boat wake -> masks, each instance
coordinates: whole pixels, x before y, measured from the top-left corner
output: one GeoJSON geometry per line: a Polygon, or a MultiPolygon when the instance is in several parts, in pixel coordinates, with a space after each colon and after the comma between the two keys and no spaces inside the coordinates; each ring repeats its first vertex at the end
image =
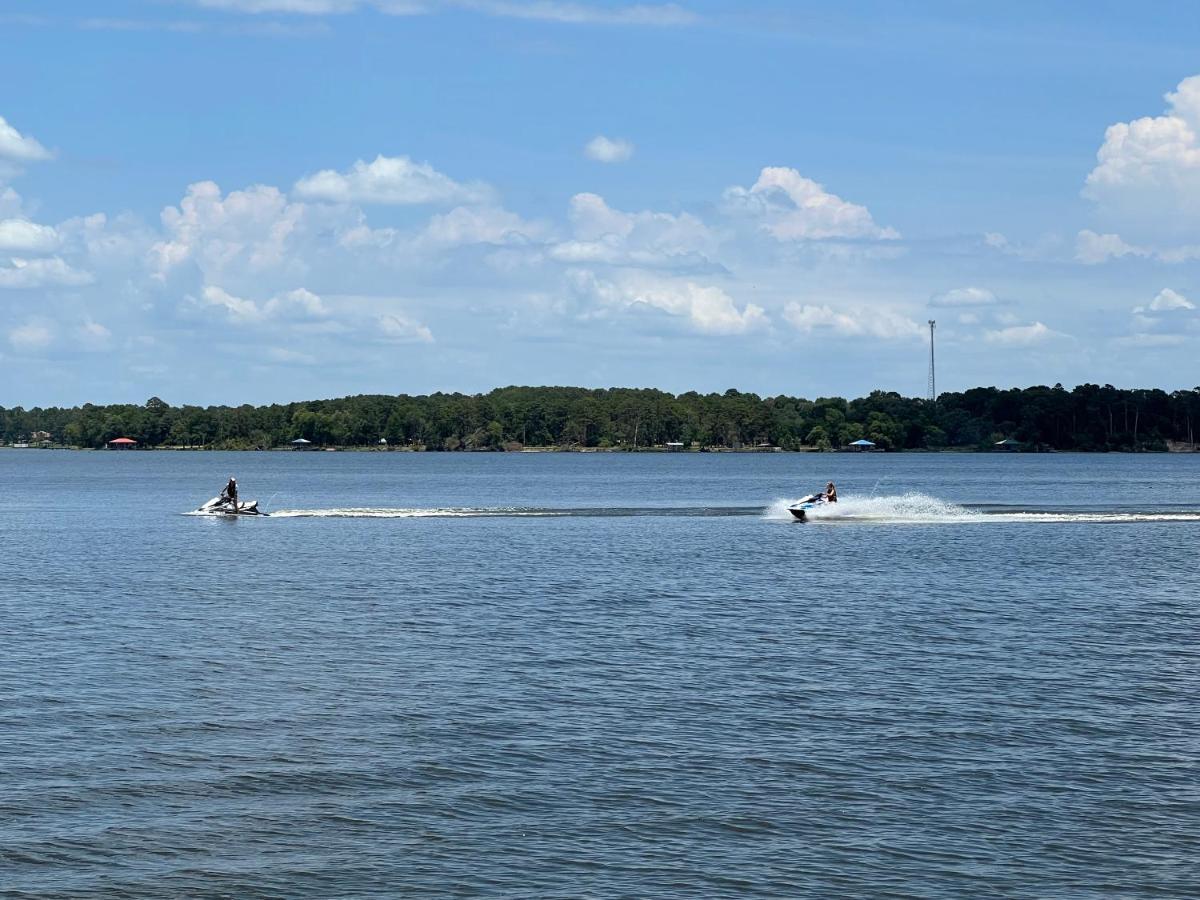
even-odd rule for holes
{"type": "MultiPolygon", "coordinates": [[[[1200,511],[1184,509],[1057,509],[993,505],[958,505],[917,492],[899,495],[843,498],[838,504],[817,505],[806,512],[809,523],[834,524],[869,523],[886,524],[1081,523],[1200,522],[1200,511]]],[[[269,518],[358,519],[585,518],[673,517],[678,518],[713,517],[759,517],[773,521],[797,522],[788,510],[794,499],[777,499],[764,509],[760,506],[600,507],[364,507],[287,509],[271,512],[269,518]]],[[[203,511],[192,511],[186,515],[210,515],[203,511]]]]}
{"type": "MultiPolygon", "coordinates": [[[[807,521],[830,523],[945,524],[998,523],[1123,523],[1148,522],[1200,522],[1200,511],[1173,509],[1058,509],[993,505],[958,505],[921,493],[914,492],[901,495],[862,497],[842,497],[838,503],[822,505],[807,510],[807,521]]],[[[763,517],[773,520],[796,521],[787,509],[795,500],[777,499],[767,509],[763,517]]]]}
{"type": "Polygon", "coordinates": [[[754,516],[762,513],[762,507],[588,507],[566,508],[542,507],[495,507],[375,508],[291,509],[271,513],[273,518],[369,518],[392,519],[423,518],[559,518],[582,517],[711,517],[754,516]]]}

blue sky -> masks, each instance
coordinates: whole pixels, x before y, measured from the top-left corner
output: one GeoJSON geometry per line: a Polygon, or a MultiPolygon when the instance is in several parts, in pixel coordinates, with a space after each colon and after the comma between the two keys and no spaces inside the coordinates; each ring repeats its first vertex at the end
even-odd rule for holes
{"type": "Polygon", "coordinates": [[[1200,331],[1200,19],[1189,4],[1006,3],[603,2],[584,0],[120,0],[103,3],[8,0],[0,19],[0,406],[126,401],[269,402],[367,392],[479,391],[515,382],[854,396],[878,387],[919,395],[925,388],[925,320],[938,319],[940,388],[1092,381],[1130,386],[1193,387],[1200,331]]]}

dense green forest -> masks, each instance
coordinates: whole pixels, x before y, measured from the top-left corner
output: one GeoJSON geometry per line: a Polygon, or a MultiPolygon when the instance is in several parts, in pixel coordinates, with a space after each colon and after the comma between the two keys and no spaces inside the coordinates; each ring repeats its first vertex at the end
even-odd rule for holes
{"type": "Polygon", "coordinates": [[[268,406],[175,407],[155,397],[143,405],[86,405],[72,408],[0,409],[0,439],[8,443],[28,441],[35,432],[48,432],[56,444],[100,448],[115,437],[130,437],[142,447],[183,446],[228,449],[271,448],[302,437],[319,446],[388,446],[436,450],[511,450],[526,446],[641,449],[678,441],[689,447],[754,447],[837,449],[863,437],[886,449],[987,449],[1003,438],[1015,439],[1028,450],[1165,450],[1169,442],[1193,442],[1193,424],[1200,416],[1200,389],[1168,392],[1086,384],[1067,391],[1061,386],[1004,390],[987,387],[940,395],[936,403],[878,390],[861,399],[769,397],[729,390],[722,394],[672,394],[650,389],[591,389],[560,387],[505,387],[486,394],[369,395],[268,406]]]}

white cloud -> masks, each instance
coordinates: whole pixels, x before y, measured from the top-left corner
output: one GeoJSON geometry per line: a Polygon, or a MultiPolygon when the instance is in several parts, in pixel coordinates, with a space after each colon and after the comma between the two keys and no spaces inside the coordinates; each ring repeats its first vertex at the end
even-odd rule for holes
{"type": "Polygon", "coordinates": [[[628,213],[610,207],[601,196],[590,193],[580,193],[571,198],[568,215],[574,232],[574,239],[558,243],[551,248],[551,258],[570,264],[597,263],[655,267],[697,266],[716,250],[716,238],[702,221],[689,213],[673,214],[648,211],[628,213]]]}
{"type": "MultiPolygon", "coordinates": [[[[432,342],[434,338],[429,327],[402,312],[378,313],[379,305],[393,300],[389,297],[342,295],[331,297],[330,302],[309,290],[302,288],[281,292],[264,301],[256,301],[237,296],[218,286],[206,285],[198,298],[188,297],[191,306],[216,310],[226,320],[246,328],[257,328],[260,335],[268,335],[278,340],[281,335],[289,335],[298,340],[347,340],[359,347],[364,339],[381,339],[393,342],[432,342]]],[[[274,361],[288,363],[310,361],[311,354],[298,352],[291,354],[276,348],[267,355],[274,361]]]]}
{"type": "Polygon", "coordinates": [[[73,268],[60,257],[34,259],[12,258],[10,267],[0,266],[0,288],[23,289],[50,287],[72,287],[90,284],[95,280],[90,273],[73,268]]]}
{"type": "Polygon", "coordinates": [[[19,162],[30,162],[48,159],[53,155],[31,136],[23,135],[0,115],[0,156],[19,162]]]}
{"type": "Polygon", "coordinates": [[[390,157],[379,155],[370,164],[360,159],[345,173],[329,170],[322,170],[295,183],[294,192],[299,198],[339,203],[354,203],[400,205],[470,203],[486,203],[492,196],[491,188],[481,183],[461,184],[437,171],[427,163],[416,163],[406,156],[390,157]]]}
{"type": "Polygon", "coordinates": [[[327,315],[328,311],[320,297],[304,288],[300,288],[277,295],[266,302],[263,307],[264,316],[274,318],[287,318],[292,319],[319,318],[327,315]]]}
{"type": "Polygon", "coordinates": [[[387,313],[376,318],[377,326],[381,335],[390,341],[407,342],[414,341],[426,343],[432,343],[434,339],[432,332],[428,327],[405,315],[397,313],[387,313]]]}
{"type": "Polygon", "coordinates": [[[634,145],[626,139],[611,139],[602,135],[597,135],[585,145],[584,152],[589,159],[604,163],[617,163],[626,161],[631,158],[634,152],[634,145]]]}
{"type": "Polygon", "coordinates": [[[155,243],[150,252],[152,267],[161,279],[173,269],[187,262],[195,263],[209,281],[224,281],[225,270],[250,273],[283,266],[300,275],[307,269],[306,261],[289,252],[293,236],[301,226],[308,210],[304,204],[291,203],[276,187],[257,185],[222,196],[220,187],[211,181],[191,184],[179,207],[166,207],[160,216],[169,239],[155,243]]]}
{"type": "Polygon", "coordinates": [[[142,270],[148,252],[161,235],[130,214],[121,214],[111,219],[101,212],[91,215],[69,219],[55,228],[64,246],[64,251],[76,258],[86,259],[89,269],[110,271],[128,276],[132,272],[142,270]]]}
{"type": "Polygon", "coordinates": [[[262,317],[262,313],[255,302],[234,296],[218,286],[209,285],[204,287],[201,295],[205,304],[224,310],[232,320],[239,322],[259,321],[262,317]]]}
{"type": "Polygon", "coordinates": [[[31,254],[37,255],[51,253],[59,247],[59,236],[54,228],[32,222],[25,219],[16,218],[0,220],[0,252],[31,254]]]}
{"type": "Polygon", "coordinates": [[[982,288],[969,286],[946,291],[931,298],[929,305],[933,307],[976,307],[996,305],[1000,302],[992,291],[982,288]]]}
{"type": "Polygon", "coordinates": [[[741,334],[767,324],[767,316],[761,307],[748,303],[740,310],[726,292],[715,286],[698,284],[689,280],[667,279],[636,272],[624,273],[615,280],[599,279],[590,271],[574,270],[567,276],[577,292],[597,301],[603,306],[616,309],[653,308],[676,317],[685,318],[696,331],[720,335],[741,334]]]}
{"type": "Polygon", "coordinates": [[[568,214],[577,236],[584,240],[598,240],[608,236],[627,237],[635,228],[635,220],[633,216],[611,208],[602,197],[593,193],[581,193],[573,196],[570,201],[568,214]]]}
{"type": "Polygon", "coordinates": [[[897,231],[877,225],[866,207],[849,202],[825,190],[822,185],[803,176],[794,169],[783,167],[764,167],[754,185],[748,189],[737,186],[728,188],[724,195],[727,207],[733,212],[761,221],[761,226],[779,241],[843,239],[894,239],[900,237],[897,231]]]}
{"type": "Polygon", "coordinates": [[[541,238],[547,232],[543,226],[525,221],[519,216],[502,208],[489,206],[485,207],[457,207],[447,213],[433,216],[421,234],[421,240],[446,247],[451,247],[475,244],[488,244],[501,245],[526,243],[541,238]]]}
{"type": "Polygon", "coordinates": [[[1058,332],[1054,331],[1039,321],[1026,325],[1016,325],[996,330],[985,332],[985,340],[989,342],[1007,346],[1028,346],[1040,343],[1050,339],[1063,336],[1058,332]]]}
{"type": "Polygon", "coordinates": [[[35,320],[31,320],[10,330],[8,336],[13,347],[18,350],[37,350],[47,346],[54,340],[54,332],[49,324],[35,320]]]}
{"type": "Polygon", "coordinates": [[[223,310],[231,320],[242,323],[255,323],[270,319],[281,320],[304,320],[324,317],[328,312],[319,296],[302,288],[279,294],[260,304],[255,301],[234,296],[219,286],[206,285],[201,292],[202,304],[223,310]]]}
{"type": "Polygon", "coordinates": [[[1148,308],[1153,311],[1184,310],[1192,310],[1196,308],[1195,304],[1182,295],[1169,288],[1164,288],[1155,296],[1148,308]]]}
{"type": "Polygon", "coordinates": [[[1097,203],[1103,213],[1124,223],[1127,229],[1136,229],[1141,237],[1163,237],[1190,233],[1200,216],[1200,75],[1183,79],[1175,91],[1164,95],[1169,107],[1164,115],[1116,123],[1106,130],[1104,142],[1097,153],[1097,164],[1087,177],[1083,194],[1097,203]]]}
{"type": "Polygon", "coordinates": [[[1148,251],[1125,242],[1119,235],[1112,233],[1101,234],[1085,229],[1077,234],[1075,260],[1087,264],[1100,264],[1111,258],[1120,258],[1126,256],[1149,256],[1148,251]]]}
{"type": "Polygon", "coordinates": [[[859,307],[848,310],[836,310],[827,305],[811,305],[792,302],[785,307],[783,315],[786,321],[800,332],[827,331],[844,336],[869,336],[887,340],[917,337],[921,334],[921,328],[916,322],[899,313],[884,309],[859,307]]]}

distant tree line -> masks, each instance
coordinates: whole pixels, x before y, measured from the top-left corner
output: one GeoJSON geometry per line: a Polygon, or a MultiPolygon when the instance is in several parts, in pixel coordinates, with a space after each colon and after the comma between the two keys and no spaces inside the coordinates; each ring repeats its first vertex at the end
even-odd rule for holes
{"type": "Polygon", "coordinates": [[[721,394],[673,394],[651,389],[591,389],[560,387],[505,387],[483,394],[369,395],[268,406],[173,406],[156,397],[141,405],[86,405],[70,408],[0,409],[0,436],[7,444],[29,440],[34,431],[50,432],[55,443],[97,448],[117,437],[131,437],[143,447],[270,448],[303,438],[319,446],[369,446],[386,440],[390,446],[438,450],[498,450],[532,446],[571,448],[646,448],[672,442],[701,447],[777,446],[786,449],[834,449],[864,438],[884,449],[986,449],[1005,437],[1020,441],[1025,449],[1088,450],[1165,450],[1169,441],[1191,443],[1200,411],[1200,389],[1170,392],[1085,384],[1068,391],[1061,386],[1018,389],[979,388],[941,395],[935,402],[878,390],[860,399],[769,397],[729,390],[721,394]]]}

